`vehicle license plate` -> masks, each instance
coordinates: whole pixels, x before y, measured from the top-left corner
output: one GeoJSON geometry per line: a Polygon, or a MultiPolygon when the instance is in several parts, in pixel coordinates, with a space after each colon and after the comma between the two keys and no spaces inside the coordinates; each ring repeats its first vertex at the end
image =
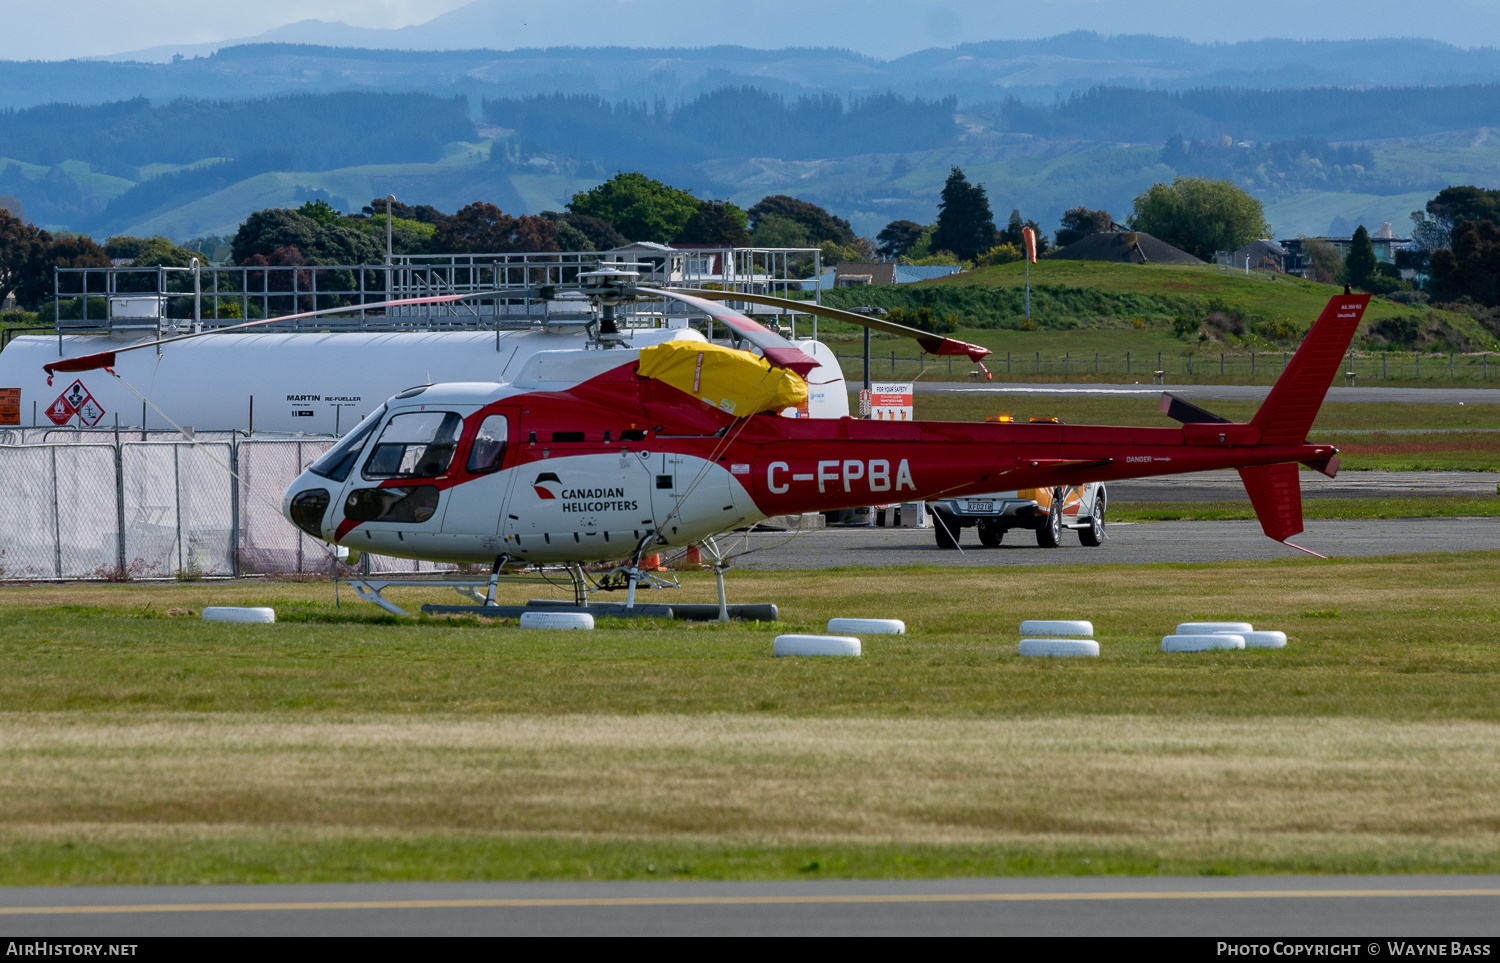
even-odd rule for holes
{"type": "Polygon", "coordinates": [[[968,510],[971,512],[988,512],[993,511],[994,503],[990,501],[970,501],[968,504],[968,510]]]}

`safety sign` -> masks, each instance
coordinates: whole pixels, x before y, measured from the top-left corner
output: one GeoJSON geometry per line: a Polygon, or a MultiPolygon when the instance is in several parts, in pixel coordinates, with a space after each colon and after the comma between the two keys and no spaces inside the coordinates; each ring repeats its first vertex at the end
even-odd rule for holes
{"type": "Polygon", "coordinates": [[[64,426],[76,417],[83,426],[93,427],[103,418],[105,411],[92,397],[88,390],[80,380],[75,380],[47,409],[46,415],[55,425],[64,426]]]}

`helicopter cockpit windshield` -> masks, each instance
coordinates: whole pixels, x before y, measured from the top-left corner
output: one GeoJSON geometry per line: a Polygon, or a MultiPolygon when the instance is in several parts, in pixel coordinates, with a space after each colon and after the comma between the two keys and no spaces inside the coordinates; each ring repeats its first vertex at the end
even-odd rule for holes
{"type": "Polygon", "coordinates": [[[315,474],[340,482],[345,481],[369,438],[387,411],[387,405],[381,405],[377,410],[367,417],[352,431],[327,452],[318,458],[308,469],[315,474]]]}

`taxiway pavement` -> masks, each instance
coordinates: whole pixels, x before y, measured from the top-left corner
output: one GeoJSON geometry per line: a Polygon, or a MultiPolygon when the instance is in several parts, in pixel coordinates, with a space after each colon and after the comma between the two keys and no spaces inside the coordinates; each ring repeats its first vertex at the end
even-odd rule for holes
{"type": "MultiPolygon", "coordinates": [[[[1435,471],[1427,472],[1343,471],[1334,479],[1312,471],[1301,471],[1299,477],[1304,499],[1335,498],[1383,498],[1437,496],[1500,497],[1500,472],[1435,471]]],[[[1129,480],[1108,483],[1107,492],[1111,503],[1150,501],[1249,501],[1237,471],[1223,470],[1129,480]]]]}
{"type": "MultiPolygon", "coordinates": [[[[1065,531],[1060,549],[1039,549],[1032,531],[1011,531],[997,549],[980,547],[974,529],[963,530],[961,551],[938,549],[932,529],[880,528],[828,528],[799,533],[756,532],[727,542],[736,568],[751,570],[823,569],[854,566],[885,567],[919,565],[970,567],[1051,564],[1130,564],[1229,561],[1301,557],[1297,551],[1265,537],[1257,521],[1122,523],[1110,524],[1105,544],[1095,549],[1081,546],[1075,533],[1065,531]]],[[[1456,552],[1500,549],[1500,518],[1432,518],[1384,520],[1308,521],[1304,533],[1291,539],[1301,546],[1331,557],[1361,557],[1423,552],[1456,552]]]]}
{"type": "Polygon", "coordinates": [[[1255,937],[1346,936],[1362,941],[1382,937],[1493,937],[1500,932],[1500,876],[1403,876],[1399,877],[1090,877],[883,881],[527,883],[435,883],[0,889],[0,935],[35,937],[210,935],[1038,935],[1255,937]]]}

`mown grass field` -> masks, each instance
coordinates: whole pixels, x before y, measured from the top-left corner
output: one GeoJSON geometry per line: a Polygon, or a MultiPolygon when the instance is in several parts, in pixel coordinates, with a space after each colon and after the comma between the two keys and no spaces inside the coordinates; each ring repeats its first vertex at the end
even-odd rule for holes
{"type": "MultiPolygon", "coordinates": [[[[1352,560],[1022,569],[861,569],[732,575],[733,598],[779,602],[781,627],[608,621],[593,633],[545,633],[469,618],[395,620],[360,602],[334,608],[330,584],[257,582],[13,587],[0,590],[0,875],[4,884],[369,879],[919,876],[1003,873],[1500,871],[1500,595],[1500,552],[1352,560]],[[909,635],[868,639],[861,660],[775,660],[769,652],[775,630],[814,629],[839,614],[900,616],[909,635]],[[1163,656],[1158,639],[1187,618],[1246,619],[1290,634],[1287,650],[1163,656]],[[1098,660],[1032,661],[1014,655],[1018,621],[1040,616],[1092,618],[1104,652],[1098,660]],[[281,621],[272,627],[204,623],[193,614],[206,604],[273,604],[281,621]]],[[[709,600],[711,577],[687,573],[683,599],[709,600]]],[[[405,590],[401,604],[453,600],[451,592],[405,590]]],[[[509,602],[544,593],[518,585],[504,590],[509,602]]]]}

